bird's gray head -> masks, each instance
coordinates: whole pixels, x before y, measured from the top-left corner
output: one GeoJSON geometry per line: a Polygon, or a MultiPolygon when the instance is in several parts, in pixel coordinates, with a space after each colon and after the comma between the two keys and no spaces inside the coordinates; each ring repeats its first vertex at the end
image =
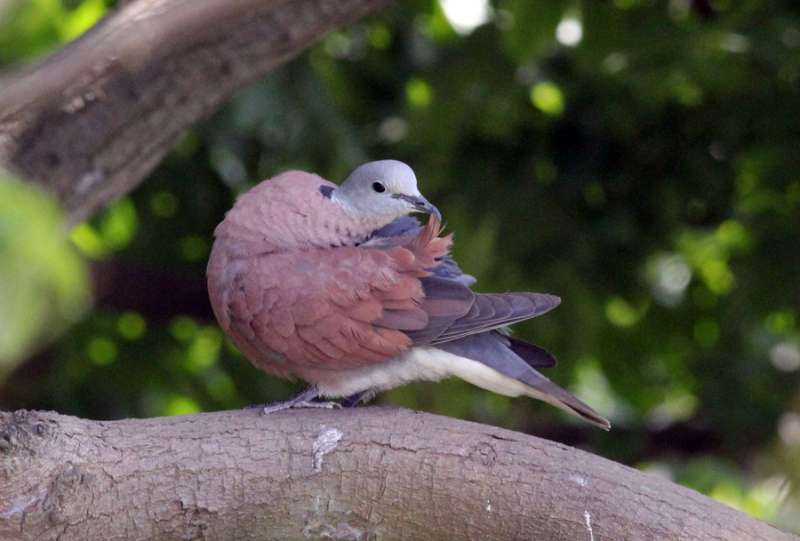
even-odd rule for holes
{"type": "Polygon", "coordinates": [[[366,163],[355,169],[332,195],[333,199],[340,203],[351,212],[361,216],[366,220],[380,222],[382,226],[401,216],[416,212],[421,212],[436,215],[441,221],[441,216],[437,208],[426,200],[419,191],[415,174],[409,166],[402,162],[394,160],[380,160],[366,163]]]}

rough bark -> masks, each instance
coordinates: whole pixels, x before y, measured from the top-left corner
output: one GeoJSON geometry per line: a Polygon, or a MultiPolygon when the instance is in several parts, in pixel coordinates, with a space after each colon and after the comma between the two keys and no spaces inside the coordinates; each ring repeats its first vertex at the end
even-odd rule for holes
{"type": "Polygon", "coordinates": [[[256,409],[176,417],[107,422],[82,420],[53,413],[30,412],[0,413],[0,539],[46,540],[137,539],[280,540],[312,539],[369,540],[510,540],[515,539],[572,540],[682,539],[701,540],[786,540],[798,539],[687,489],[558,443],[487,426],[389,407],[331,411],[302,410],[263,416],[256,409]]]}
{"type": "Polygon", "coordinates": [[[153,169],[182,131],[217,108],[239,88],[300,52],[304,47],[330,29],[355,20],[389,0],[134,0],[127,2],[75,42],[27,73],[0,80],[0,164],[6,164],[24,177],[35,180],[55,193],[68,213],[70,222],[85,219],[108,201],[131,190],[153,169]]]}

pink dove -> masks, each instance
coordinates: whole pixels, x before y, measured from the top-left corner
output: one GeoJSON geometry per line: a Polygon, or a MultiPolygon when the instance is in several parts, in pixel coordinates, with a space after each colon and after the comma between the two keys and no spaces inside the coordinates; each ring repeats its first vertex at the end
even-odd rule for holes
{"type": "Polygon", "coordinates": [[[314,399],[348,397],[358,402],[379,392],[417,380],[437,381],[452,375],[504,396],[528,396],[548,402],[607,430],[611,424],[594,410],[539,373],[537,369],[554,366],[555,358],[543,349],[507,334],[504,327],[548,312],[560,303],[558,296],[536,293],[481,294],[469,289],[475,278],[463,273],[448,254],[453,235],[441,236],[440,212],[421,195],[413,169],[400,161],[386,160],[362,164],[339,186],[311,173],[291,170],[261,183],[239,197],[215,231],[215,240],[207,269],[211,305],[222,328],[256,367],[275,376],[304,379],[311,387],[292,400],[265,408],[269,412],[290,407],[328,406],[314,399]],[[419,212],[432,214],[425,227],[408,214],[419,212]]]}

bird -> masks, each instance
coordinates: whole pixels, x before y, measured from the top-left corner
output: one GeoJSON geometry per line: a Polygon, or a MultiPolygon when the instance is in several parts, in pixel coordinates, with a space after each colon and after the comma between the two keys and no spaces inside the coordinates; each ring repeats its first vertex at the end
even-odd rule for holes
{"type": "Polygon", "coordinates": [[[270,375],[308,382],[308,388],[290,400],[265,407],[266,414],[289,408],[335,406],[334,398],[352,404],[368,401],[377,393],[418,380],[436,381],[454,376],[482,388],[509,397],[526,396],[542,400],[608,431],[610,424],[603,416],[539,372],[556,364],[555,357],[542,348],[509,334],[508,326],[547,313],[560,304],[559,296],[530,292],[480,293],[471,290],[476,278],[463,272],[449,253],[454,236],[444,235],[440,211],[421,194],[413,168],[398,160],[378,160],[360,165],[339,186],[315,174],[298,170],[286,171],[256,185],[239,196],[216,229],[207,269],[208,288],[212,309],[222,329],[252,364],[270,375]],[[429,215],[425,225],[417,218],[419,214],[429,215]]]}

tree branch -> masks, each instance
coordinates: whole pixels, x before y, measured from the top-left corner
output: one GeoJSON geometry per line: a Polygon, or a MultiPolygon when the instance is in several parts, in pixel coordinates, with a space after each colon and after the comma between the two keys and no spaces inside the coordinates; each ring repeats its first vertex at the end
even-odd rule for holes
{"type": "Polygon", "coordinates": [[[386,0],[135,0],[126,3],[75,42],[24,75],[0,81],[0,164],[6,164],[23,176],[39,182],[57,195],[73,223],[89,216],[102,205],[135,187],[156,165],[184,129],[214,111],[239,88],[292,57],[324,33],[389,2],[386,0]]]}
{"type": "Polygon", "coordinates": [[[398,409],[376,407],[341,411],[289,411],[262,417],[256,409],[176,417],[108,422],[83,420],[52,413],[30,412],[0,413],[0,539],[46,540],[143,539],[275,540],[280,539],[467,539],[500,540],[518,539],[585,540],[598,539],[789,540],[793,537],[688,489],[560,444],[492,427],[398,409]]]}

